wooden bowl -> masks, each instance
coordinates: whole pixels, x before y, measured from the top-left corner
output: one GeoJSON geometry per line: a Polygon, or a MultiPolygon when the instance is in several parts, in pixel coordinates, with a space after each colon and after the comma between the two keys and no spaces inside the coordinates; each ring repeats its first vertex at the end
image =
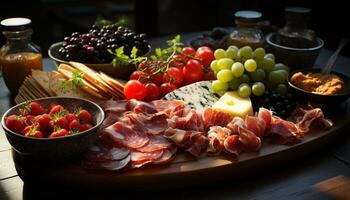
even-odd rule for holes
{"type": "Polygon", "coordinates": [[[266,36],[266,41],[270,49],[275,56],[277,61],[285,64],[293,69],[297,69],[313,67],[316,60],[320,52],[320,51],[324,44],[323,40],[321,38],[317,38],[317,46],[310,48],[294,48],[280,45],[275,42],[276,41],[275,37],[277,36],[273,33],[271,33],[266,36]]]}
{"type": "Polygon", "coordinates": [[[331,74],[334,74],[340,77],[344,81],[345,89],[342,93],[338,94],[331,95],[319,94],[310,92],[298,87],[293,84],[290,80],[293,75],[298,72],[303,72],[301,73],[306,74],[309,72],[316,73],[320,73],[321,69],[310,68],[306,68],[306,69],[297,70],[290,73],[288,77],[288,83],[291,89],[291,91],[297,98],[302,99],[306,99],[310,101],[311,102],[324,104],[333,105],[333,106],[341,103],[348,99],[350,95],[350,78],[347,76],[338,72],[332,71],[331,70],[331,74]]]}
{"type": "MultiPolygon", "coordinates": [[[[87,63],[83,63],[87,66],[97,71],[101,71],[115,78],[120,78],[126,80],[128,80],[131,73],[136,70],[135,65],[131,64],[130,64],[119,66],[114,67],[112,63],[99,64],[87,63]]],[[[51,45],[48,51],[48,54],[51,59],[55,61],[56,66],[57,66],[62,63],[68,63],[68,61],[66,61],[59,55],[58,51],[62,45],[63,42],[59,42],[51,45]]],[[[151,47],[149,45],[149,50],[144,56],[148,55],[151,51],[151,47]]]]}
{"type": "Polygon", "coordinates": [[[69,97],[51,97],[47,98],[43,98],[34,100],[35,102],[39,102],[44,108],[48,108],[54,104],[59,104],[63,106],[71,112],[75,111],[70,109],[81,107],[90,112],[93,119],[94,126],[90,129],[79,133],[61,137],[53,138],[37,138],[27,137],[12,131],[5,126],[5,121],[8,116],[19,113],[19,110],[26,102],[17,105],[9,109],[3,116],[1,120],[1,124],[5,132],[7,138],[13,149],[21,155],[44,161],[55,162],[61,162],[72,159],[88,149],[89,145],[95,142],[98,136],[98,130],[104,119],[104,112],[100,106],[90,101],[84,99],[69,97]]]}

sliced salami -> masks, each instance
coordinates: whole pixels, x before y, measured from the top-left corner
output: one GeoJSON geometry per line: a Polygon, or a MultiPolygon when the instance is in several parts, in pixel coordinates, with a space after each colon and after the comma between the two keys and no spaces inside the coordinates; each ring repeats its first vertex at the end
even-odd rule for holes
{"type": "Polygon", "coordinates": [[[82,161],[82,165],[84,168],[91,169],[98,169],[116,171],[114,170],[119,170],[127,166],[131,159],[131,157],[129,154],[128,156],[121,160],[111,160],[95,162],[86,160],[82,161]]]}
{"type": "Polygon", "coordinates": [[[163,136],[157,135],[153,136],[149,136],[149,140],[150,139],[148,144],[142,147],[137,149],[137,151],[147,153],[153,152],[166,149],[171,147],[172,145],[173,147],[173,143],[171,142],[163,136]]]}
{"type": "Polygon", "coordinates": [[[134,149],[140,148],[146,145],[149,141],[149,139],[146,134],[135,130],[133,130],[132,126],[129,125],[122,122],[117,122],[112,125],[104,129],[103,132],[108,135],[111,139],[120,144],[124,146],[129,148],[134,149]]]}
{"type": "Polygon", "coordinates": [[[143,114],[142,114],[131,113],[126,115],[126,117],[129,117],[132,122],[136,125],[138,129],[143,131],[145,133],[156,135],[164,132],[168,127],[168,123],[167,121],[168,117],[163,113],[157,113],[150,116],[147,116],[143,114]]]}

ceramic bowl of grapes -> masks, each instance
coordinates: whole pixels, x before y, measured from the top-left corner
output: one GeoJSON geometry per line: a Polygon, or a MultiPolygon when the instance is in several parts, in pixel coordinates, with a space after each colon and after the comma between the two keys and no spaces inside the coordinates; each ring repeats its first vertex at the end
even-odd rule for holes
{"type": "Polygon", "coordinates": [[[94,70],[101,71],[115,78],[128,79],[130,74],[135,70],[135,65],[140,57],[145,57],[151,50],[151,48],[144,33],[140,34],[137,34],[127,27],[114,25],[107,25],[100,27],[93,25],[91,29],[88,33],[81,34],[77,32],[72,33],[70,37],[65,37],[63,41],[52,44],[48,51],[50,58],[54,60],[57,65],[71,61],[83,63],[94,70]]]}

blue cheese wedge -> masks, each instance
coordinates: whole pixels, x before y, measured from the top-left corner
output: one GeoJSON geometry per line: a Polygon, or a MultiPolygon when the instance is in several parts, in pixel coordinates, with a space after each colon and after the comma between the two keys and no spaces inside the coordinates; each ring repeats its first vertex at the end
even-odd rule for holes
{"type": "Polygon", "coordinates": [[[220,96],[214,93],[211,88],[211,81],[200,81],[180,88],[173,91],[164,96],[163,99],[168,100],[182,100],[185,102],[185,106],[188,108],[193,108],[201,112],[203,111],[205,107],[211,106],[216,102],[217,102],[220,97],[220,96]]]}

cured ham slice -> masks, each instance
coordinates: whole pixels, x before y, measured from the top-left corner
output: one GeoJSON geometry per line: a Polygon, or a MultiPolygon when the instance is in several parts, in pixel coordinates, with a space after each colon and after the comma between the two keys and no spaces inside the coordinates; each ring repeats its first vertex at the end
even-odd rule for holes
{"type": "Polygon", "coordinates": [[[255,133],[251,131],[246,127],[245,128],[245,124],[244,120],[238,117],[235,117],[226,127],[231,130],[234,134],[238,134],[240,136],[239,139],[240,140],[242,144],[242,148],[247,152],[250,152],[259,150],[261,146],[261,140],[255,133]]]}
{"type": "Polygon", "coordinates": [[[270,137],[272,138],[273,142],[280,144],[292,143],[296,143],[300,141],[302,136],[297,133],[299,132],[295,132],[291,131],[296,129],[295,128],[291,128],[291,125],[286,123],[282,121],[279,122],[271,126],[270,133],[270,137]]]}
{"type": "Polygon", "coordinates": [[[146,145],[149,141],[149,139],[146,134],[138,131],[133,130],[132,126],[129,125],[122,122],[117,122],[112,125],[104,129],[103,130],[104,134],[108,134],[108,135],[113,141],[117,142],[117,143],[129,148],[134,149],[140,148],[146,145]]]}
{"type": "Polygon", "coordinates": [[[202,116],[203,116],[203,120],[205,123],[206,124],[206,128],[208,128],[211,126],[220,126],[225,127],[233,118],[233,116],[227,113],[216,110],[210,107],[208,107],[204,109],[202,116]]]}
{"type": "Polygon", "coordinates": [[[297,108],[293,113],[292,116],[295,120],[295,122],[299,128],[300,129],[304,132],[308,132],[313,123],[320,125],[327,128],[331,127],[333,125],[332,121],[329,120],[324,118],[324,115],[321,109],[320,108],[316,108],[310,109],[309,110],[301,108],[297,108]]]}
{"type": "Polygon", "coordinates": [[[164,136],[166,137],[173,141],[176,145],[187,152],[191,155],[195,157],[198,157],[201,153],[207,149],[207,144],[208,140],[204,133],[202,132],[190,130],[186,130],[176,129],[170,127],[165,131],[164,136]]]}
{"type": "Polygon", "coordinates": [[[148,138],[150,139],[148,144],[142,147],[137,149],[137,151],[142,152],[148,153],[156,151],[163,150],[167,149],[173,146],[173,143],[169,141],[169,140],[162,136],[158,135],[154,136],[148,138]]]}
{"type": "Polygon", "coordinates": [[[166,114],[162,113],[156,113],[152,115],[148,116],[145,115],[140,113],[139,114],[133,113],[131,113],[126,115],[126,117],[130,118],[131,122],[136,125],[138,129],[143,131],[145,133],[156,135],[161,133],[165,131],[168,127],[168,123],[167,120],[168,118],[166,114]]]}
{"type": "Polygon", "coordinates": [[[168,120],[169,124],[169,127],[176,128],[180,129],[187,130],[204,131],[204,122],[200,113],[193,109],[190,109],[183,113],[183,116],[180,117],[175,115],[170,119],[168,120]]]}
{"type": "Polygon", "coordinates": [[[170,118],[175,115],[180,116],[182,116],[182,112],[185,106],[183,101],[179,100],[170,100],[172,101],[164,100],[154,100],[156,101],[152,101],[152,103],[155,107],[158,112],[163,112],[168,115],[169,119],[170,118]]]}
{"type": "Polygon", "coordinates": [[[229,135],[224,141],[224,145],[225,149],[228,153],[233,154],[238,157],[241,150],[241,143],[238,135],[229,135]]]}
{"type": "Polygon", "coordinates": [[[127,110],[127,106],[126,108],[128,101],[126,100],[108,100],[106,101],[100,102],[99,105],[104,111],[108,111],[125,112],[127,110]]]}
{"type": "Polygon", "coordinates": [[[265,135],[266,129],[266,125],[265,121],[259,118],[260,117],[251,116],[247,116],[245,119],[245,125],[247,128],[249,130],[254,133],[256,133],[254,134],[260,138],[263,138],[265,135]]]}

